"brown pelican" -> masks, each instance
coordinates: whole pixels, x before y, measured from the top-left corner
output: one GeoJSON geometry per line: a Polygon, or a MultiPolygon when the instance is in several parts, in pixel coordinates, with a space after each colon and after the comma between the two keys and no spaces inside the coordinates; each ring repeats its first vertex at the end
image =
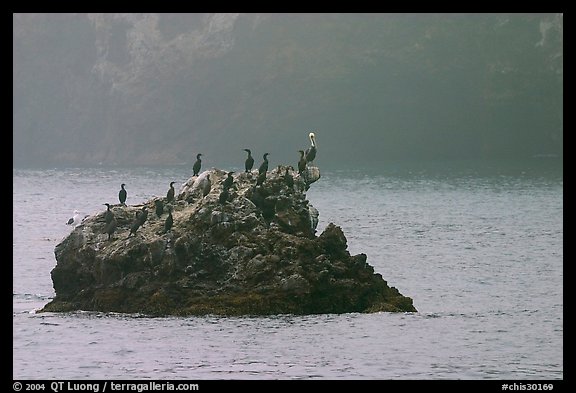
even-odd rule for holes
{"type": "Polygon", "coordinates": [[[309,138],[311,142],[311,146],[307,149],[305,154],[306,162],[308,162],[312,163],[314,160],[316,156],[317,148],[315,138],[315,134],[312,132],[309,133],[309,138]]]}

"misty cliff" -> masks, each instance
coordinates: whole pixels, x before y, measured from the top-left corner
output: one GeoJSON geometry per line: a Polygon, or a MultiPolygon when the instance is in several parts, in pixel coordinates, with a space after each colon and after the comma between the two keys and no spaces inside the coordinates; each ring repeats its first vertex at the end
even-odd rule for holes
{"type": "Polygon", "coordinates": [[[294,136],[317,131],[324,165],[343,161],[362,163],[389,157],[528,157],[538,154],[563,154],[563,16],[559,14],[390,14],[13,14],[13,149],[15,165],[165,165],[193,163],[196,153],[203,152],[209,165],[221,166],[242,163],[242,147],[268,153],[280,162],[296,162],[302,139],[294,136]]]}

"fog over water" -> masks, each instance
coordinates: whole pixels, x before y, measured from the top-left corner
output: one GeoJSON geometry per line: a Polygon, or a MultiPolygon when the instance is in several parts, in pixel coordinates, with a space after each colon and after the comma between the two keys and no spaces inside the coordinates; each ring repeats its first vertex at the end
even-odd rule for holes
{"type": "Polygon", "coordinates": [[[243,148],[251,148],[258,160],[267,151],[273,164],[297,160],[297,150],[308,146],[307,132],[316,131],[323,166],[343,167],[372,164],[386,159],[523,158],[546,155],[563,156],[563,14],[314,14],[13,14],[13,109],[14,163],[18,166],[171,165],[192,164],[197,153],[203,152],[206,165],[219,167],[242,162],[243,148]]]}

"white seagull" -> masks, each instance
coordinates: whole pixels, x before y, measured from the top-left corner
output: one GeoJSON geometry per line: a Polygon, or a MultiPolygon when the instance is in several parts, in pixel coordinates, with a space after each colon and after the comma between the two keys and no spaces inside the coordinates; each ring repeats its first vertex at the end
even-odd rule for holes
{"type": "Polygon", "coordinates": [[[67,221],[66,225],[73,225],[74,227],[78,226],[81,222],[82,220],[80,216],[80,212],[78,210],[74,210],[74,215],[67,221]]]}

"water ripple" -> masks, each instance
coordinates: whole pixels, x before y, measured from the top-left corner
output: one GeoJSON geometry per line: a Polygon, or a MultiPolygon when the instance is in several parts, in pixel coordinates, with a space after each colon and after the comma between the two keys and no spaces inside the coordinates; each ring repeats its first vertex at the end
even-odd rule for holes
{"type": "Polygon", "coordinates": [[[309,200],[320,212],[319,233],[331,221],[344,228],[350,254],[365,253],[370,264],[393,286],[413,299],[418,313],[331,314],[302,316],[230,317],[207,316],[182,318],[95,312],[37,313],[54,295],[50,273],[55,264],[53,247],[72,230],[65,223],[74,208],[92,214],[103,210],[102,202],[116,200],[120,182],[129,183],[129,204],[140,203],[154,195],[165,195],[168,179],[183,183],[190,174],[185,168],[147,169],[123,169],[13,170],[13,186],[25,198],[13,197],[13,379],[334,379],[563,379],[563,185],[561,176],[539,173],[461,169],[452,173],[426,168],[399,169],[391,167],[372,172],[361,170],[324,172],[308,193],[309,200]]]}

